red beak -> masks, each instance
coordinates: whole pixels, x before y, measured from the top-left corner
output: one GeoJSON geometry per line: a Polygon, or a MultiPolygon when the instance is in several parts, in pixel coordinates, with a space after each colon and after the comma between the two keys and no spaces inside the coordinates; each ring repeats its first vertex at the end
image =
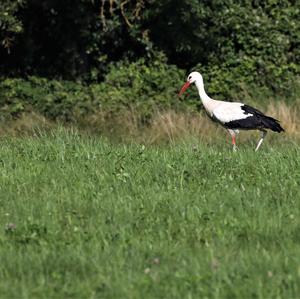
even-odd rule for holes
{"type": "Polygon", "coordinates": [[[188,80],[182,87],[178,95],[180,97],[184,92],[190,85],[191,84],[188,80]]]}

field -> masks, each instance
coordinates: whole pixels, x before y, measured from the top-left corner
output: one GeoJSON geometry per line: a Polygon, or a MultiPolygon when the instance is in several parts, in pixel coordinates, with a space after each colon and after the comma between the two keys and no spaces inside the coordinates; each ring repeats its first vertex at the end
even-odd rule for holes
{"type": "Polygon", "coordinates": [[[1,138],[0,179],[0,298],[201,298],[300,298],[300,146],[281,135],[266,139],[259,152],[254,153],[255,141],[245,141],[236,153],[232,152],[230,144],[219,142],[203,143],[194,139],[166,145],[117,144],[98,136],[86,137],[75,131],[59,129],[47,134],[41,133],[31,137],[5,137],[1,138]]]}

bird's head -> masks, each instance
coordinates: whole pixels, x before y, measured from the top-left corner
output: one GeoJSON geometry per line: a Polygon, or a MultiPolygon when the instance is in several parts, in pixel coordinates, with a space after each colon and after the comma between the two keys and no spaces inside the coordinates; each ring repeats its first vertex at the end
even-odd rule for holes
{"type": "Polygon", "coordinates": [[[184,92],[192,83],[196,83],[196,82],[203,85],[203,80],[202,75],[198,72],[193,72],[188,75],[186,83],[183,85],[178,95],[181,96],[184,92]]]}

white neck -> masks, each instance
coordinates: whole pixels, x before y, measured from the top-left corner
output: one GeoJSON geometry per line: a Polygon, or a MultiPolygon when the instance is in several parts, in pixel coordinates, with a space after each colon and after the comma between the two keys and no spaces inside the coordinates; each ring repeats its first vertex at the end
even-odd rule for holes
{"type": "Polygon", "coordinates": [[[204,102],[212,100],[206,93],[206,90],[205,92],[203,81],[197,80],[196,79],[195,84],[198,90],[200,97],[203,103],[204,102]]]}
{"type": "Polygon", "coordinates": [[[211,98],[207,95],[205,91],[204,86],[203,80],[197,80],[196,79],[195,84],[197,88],[202,102],[205,108],[208,112],[211,112],[214,107],[215,107],[216,101],[211,98]]]}

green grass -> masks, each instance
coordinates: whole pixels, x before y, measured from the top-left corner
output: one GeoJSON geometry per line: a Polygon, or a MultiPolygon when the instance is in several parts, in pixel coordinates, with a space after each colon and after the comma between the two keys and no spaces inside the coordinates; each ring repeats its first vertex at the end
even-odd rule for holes
{"type": "Polygon", "coordinates": [[[290,143],[283,145],[265,142],[258,153],[253,152],[254,144],[240,145],[240,152],[233,153],[229,144],[211,145],[188,143],[169,146],[145,147],[141,145],[117,145],[99,137],[87,138],[73,132],[58,132],[38,137],[1,138],[0,178],[0,298],[201,298],[300,298],[300,150],[298,145],[290,143]]]}

